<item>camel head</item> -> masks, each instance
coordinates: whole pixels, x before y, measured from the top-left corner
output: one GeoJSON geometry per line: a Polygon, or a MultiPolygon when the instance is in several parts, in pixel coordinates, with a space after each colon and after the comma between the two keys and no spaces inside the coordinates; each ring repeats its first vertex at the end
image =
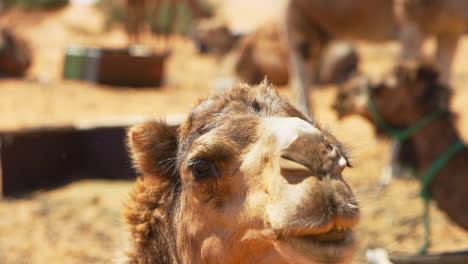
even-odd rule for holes
{"type": "Polygon", "coordinates": [[[226,23],[212,19],[205,19],[200,21],[197,25],[195,29],[194,39],[197,46],[198,52],[201,54],[212,54],[216,56],[223,56],[229,53],[240,39],[240,35],[237,35],[231,32],[226,23]]]}
{"type": "Polygon", "coordinates": [[[184,124],[177,129],[172,128],[162,122],[150,122],[135,126],[128,131],[129,145],[134,165],[141,175],[138,180],[127,207],[126,217],[132,237],[133,248],[128,257],[138,260],[130,263],[302,263],[315,264],[328,263],[341,264],[350,262],[355,250],[355,241],[352,230],[359,218],[359,210],[355,197],[342,175],[344,169],[350,165],[339,141],[280,97],[273,88],[265,84],[253,87],[237,83],[233,88],[214,93],[211,97],[201,102],[192,110],[184,124]]]}
{"type": "Polygon", "coordinates": [[[340,119],[353,114],[363,114],[366,110],[366,106],[371,85],[370,80],[363,74],[359,73],[353,75],[350,79],[338,86],[339,87],[333,107],[337,113],[340,119]]]}
{"type": "Polygon", "coordinates": [[[376,83],[372,83],[368,81],[355,81],[365,77],[358,77],[341,86],[336,97],[334,107],[340,118],[352,114],[358,114],[372,120],[369,110],[369,100],[372,100],[379,115],[388,125],[394,128],[405,128],[410,126],[430,113],[439,109],[447,109],[450,95],[449,88],[441,84],[438,79],[438,72],[433,65],[423,63],[407,63],[398,66],[380,82],[376,83]]]}

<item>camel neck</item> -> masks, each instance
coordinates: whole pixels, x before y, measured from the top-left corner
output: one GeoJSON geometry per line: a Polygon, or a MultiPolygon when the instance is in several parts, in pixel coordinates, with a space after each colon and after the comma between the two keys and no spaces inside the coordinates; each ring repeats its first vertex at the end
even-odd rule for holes
{"type": "Polygon", "coordinates": [[[412,137],[415,145],[417,159],[419,164],[417,170],[420,173],[426,170],[453,144],[459,139],[459,137],[451,117],[447,114],[431,123],[412,137]]]}

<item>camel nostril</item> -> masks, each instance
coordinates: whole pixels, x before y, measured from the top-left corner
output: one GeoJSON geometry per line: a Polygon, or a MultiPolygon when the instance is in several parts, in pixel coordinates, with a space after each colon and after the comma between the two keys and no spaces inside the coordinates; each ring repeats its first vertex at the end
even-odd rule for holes
{"type": "Polygon", "coordinates": [[[336,165],[333,169],[331,173],[333,174],[331,175],[337,176],[341,175],[343,171],[347,166],[348,168],[348,162],[344,157],[340,157],[336,165]]]}

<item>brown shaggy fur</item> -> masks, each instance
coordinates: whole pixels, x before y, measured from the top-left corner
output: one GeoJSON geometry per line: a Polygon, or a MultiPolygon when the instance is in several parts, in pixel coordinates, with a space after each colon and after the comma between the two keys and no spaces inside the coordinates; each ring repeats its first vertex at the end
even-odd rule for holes
{"type": "MultiPolygon", "coordinates": [[[[180,189],[179,161],[184,159],[193,141],[201,135],[207,133],[213,128],[223,123],[223,119],[231,119],[238,116],[239,125],[243,125],[247,129],[240,129],[236,127],[226,128],[226,136],[232,135],[238,142],[242,143],[240,150],[251,141],[251,136],[256,134],[251,130],[252,124],[243,122],[242,116],[246,114],[258,116],[272,116],[277,115],[305,117],[274,92],[271,88],[264,86],[260,89],[250,90],[248,86],[239,85],[228,91],[216,94],[212,97],[200,103],[190,114],[186,122],[177,131],[162,122],[145,123],[130,130],[128,136],[134,166],[142,176],[136,183],[134,189],[130,194],[130,201],[127,205],[124,217],[130,228],[131,237],[134,242],[133,247],[128,254],[130,264],[179,263],[178,255],[175,249],[175,242],[171,223],[173,219],[173,215],[177,214],[176,202],[180,189]],[[232,114],[218,116],[217,113],[228,112],[232,114]],[[181,135],[181,139],[177,139],[177,134],[181,135]]],[[[231,151],[238,148],[229,145],[227,150],[222,148],[215,156],[235,155],[231,151]]]]}
{"type": "Polygon", "coordinates": [[[170,227],[171,215],[174,210],[171,206],[176,199],[179,177],[175,169],[176,163],[177,138],[175,129],[162,122],[151,122],[135,128],[129,132],[129,144],[132,149],[132,159],[135,167],[142,177],[138,179],[133,190],[130,194],[130,199],[126,206],[126,210],[124,216],[127,223],[130,227],[130,232],[134,241],[133,248],[128,254],[130,259],[129,264],[170,263],[177,262],[172,258],[176,256],[173,251],[175,242],[172,236],[170,227]],[[151,156],[145,156],[150,152],[151,156]],[[155,138],[160,139],[155,142],[155,138]],[[153,177],[158,174],[158,178],[153,177]]]}

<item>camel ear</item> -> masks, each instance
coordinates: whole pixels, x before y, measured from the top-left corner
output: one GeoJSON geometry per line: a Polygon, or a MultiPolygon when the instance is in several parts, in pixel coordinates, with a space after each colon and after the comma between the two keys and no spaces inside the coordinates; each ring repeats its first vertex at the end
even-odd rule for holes
{"type": "Polygon", "coordinates": [[[397,65],[395,70],[395,74],[400,82],[408,84],[420,81],[431,83],[438,81],[439,74],[436,66],[430,63],[426,62],[408,62],[401,64],[397,65]]]}
{"type": "Polygon", "coordinates": [[[437,69],[434,65],[428,64],[422,64],[417,68],[416,75],[416,79],[420,81],[423,81],[429,83],[434,83],[438,82],[439,74],[438,70],[437,69]]]}
{"type": "Polygon", "coordinates": [[[436,66],[431,64],[425,63],[421,63],[417,67],[413,69],[413,74],[415,81],[420,84],[414,86],[414,91],[416,95],[424,97],[424,101],[425,100],[437,101],[439,93],[441,88],[441,84],[438,79],[439,79],[439,73],[436,66]]]}
{"type": "Polygon", "coordinates": [[[415,95],[421,97],[421,103],[424,105],[430,105],[433,107],[442,108],[444,109],[449,107],[449,103],[451,96],[451,90],[447,85],[443,84],[439,81],[439,72],[436,66],[432,64],[428,63],[422,63],[413,69],[413,75],[415,76],[415,80],[420,84],[413,87],[415,95]]]}
{"type": "Polygon", "coordinates": [[[383,82],[379,82],[378,85],[383,85],[388,88],[398,88],[402,85],[408,84],[413,82],[416,80],[415,76],[414,72],[415,73],[413,65],[406,63],[402,64],[397,64],[392,71],[384,76],[383,82]]]}
{"type": "Polygon", "coordinates": [[[176,178],[178,174],[176,168],[177,142],[177,129],[168,125],[164,122],[159,122],[153,121],[134,126],[128,130],[128,144],[134,168],[145,177],[162,177],[170,180],[176,178]]]}
{"type": "Polygon", "coordinates": [[[406,87],[410,87],[409,92],[414,96],[418,97],[422,97],[428,94],[429,90],[439,83],[438,79],[439,77],[439,73],[435,65],[425,62],[409,62],[397,66],[395,72],[395,76],[397,76],[398,84],[406,87]]]}

